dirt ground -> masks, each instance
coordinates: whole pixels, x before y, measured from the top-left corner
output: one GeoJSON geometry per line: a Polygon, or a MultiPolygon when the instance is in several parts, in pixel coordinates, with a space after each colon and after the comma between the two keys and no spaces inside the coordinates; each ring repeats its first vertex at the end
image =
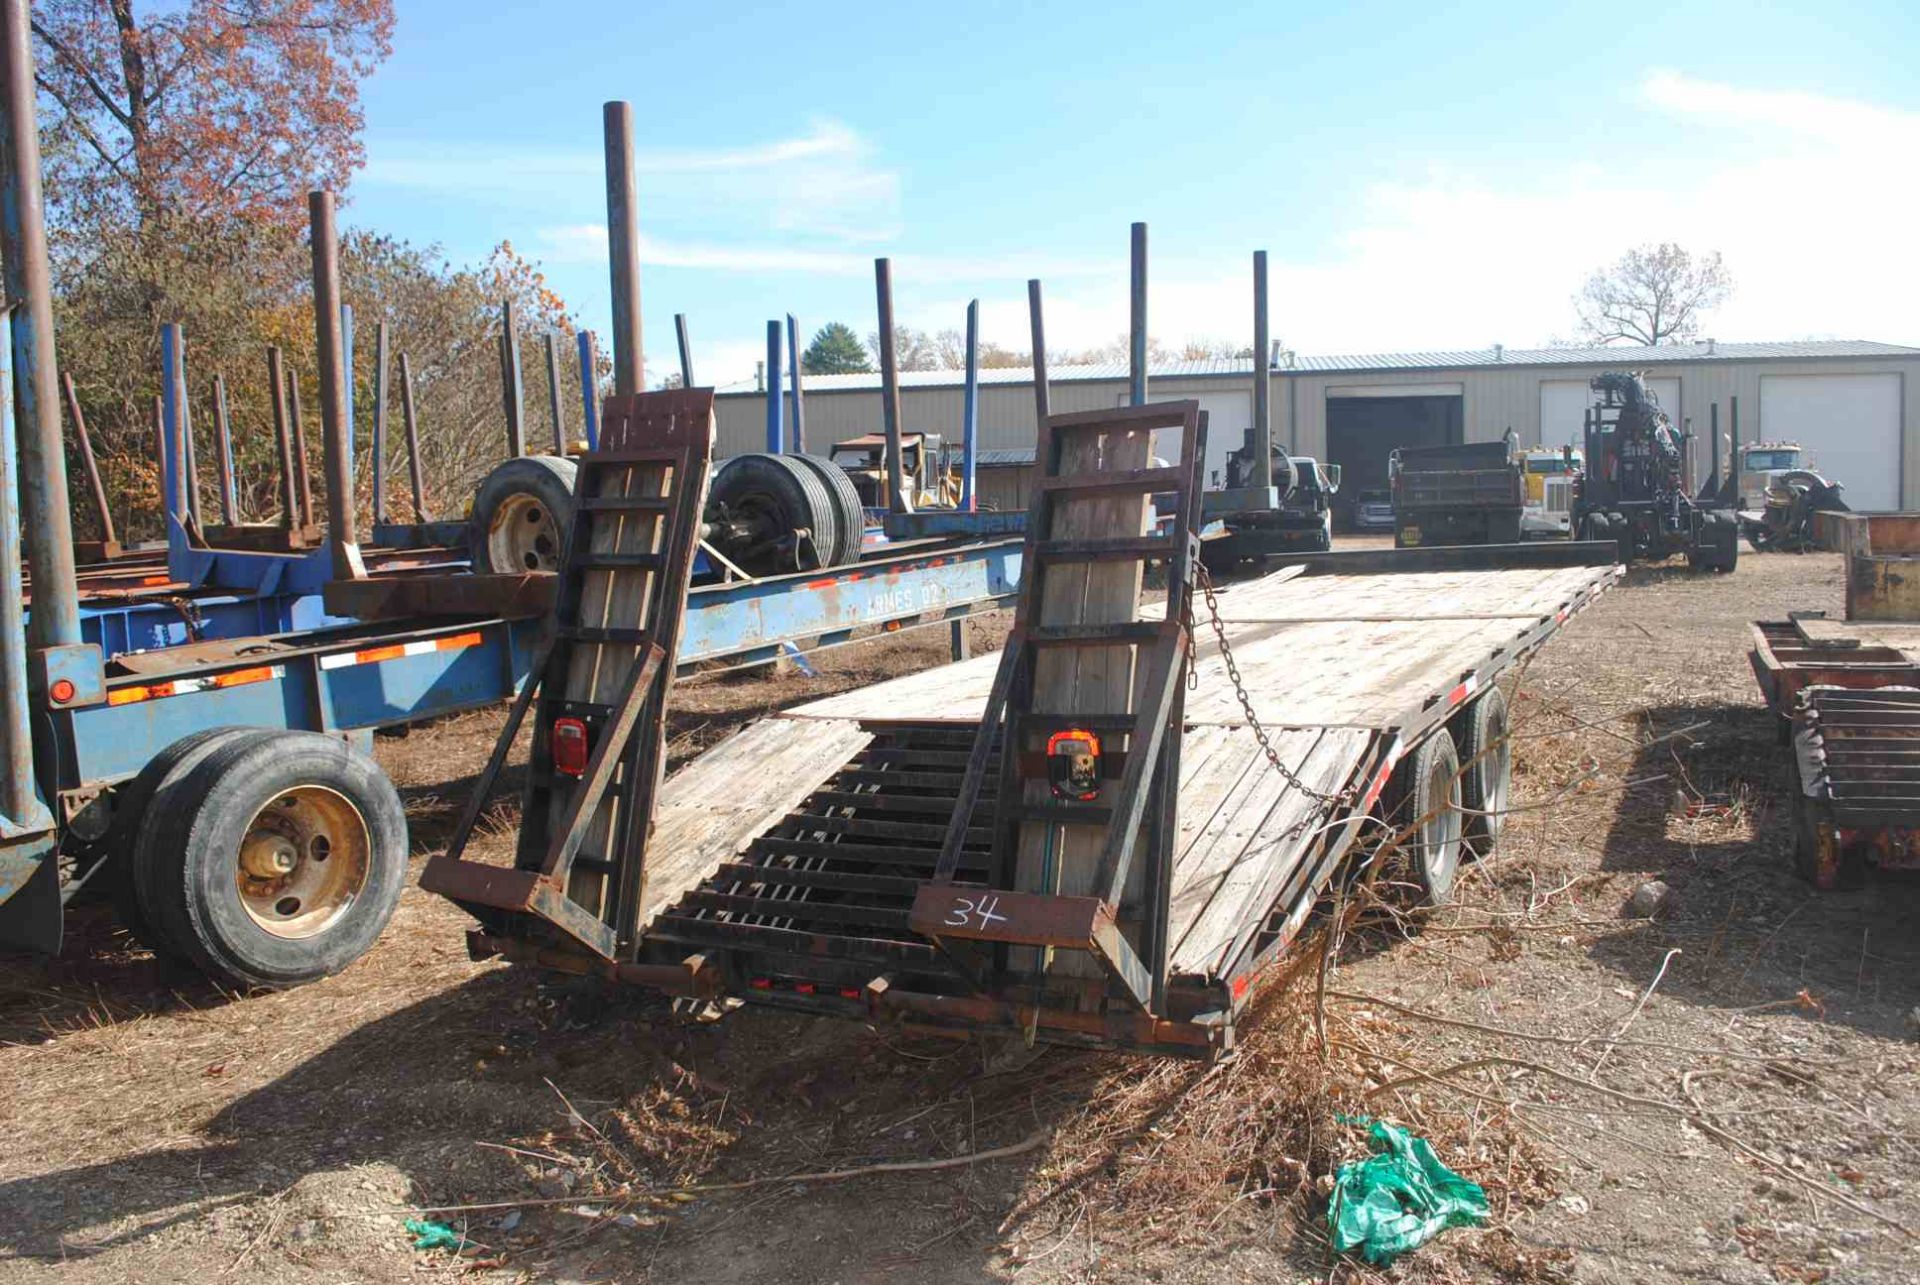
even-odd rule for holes
{"type": "MultiPolygon", "coordinates": [[[[1517,805],[1497,854],[1471,868],[1456,906],[1416,923],[1389,899],[1342,933],[1321,981],[1314,956],[1270,989],[1242,1054],[1213,1068],[1062,1049],[984,1060],[980,1049],[751,1009],[702,1025],[653,1000],[464,958],[462,914],[412,887],[376,951],[339,977],[291,993],[235,998],[160,967],[98,912],[79,912],[59,960],[5,960],[0,993],[0,1281],[186,1280],[945,1281],[1908,1281],[1920,1222],[1918,884],[1878,875],[1863,890],[1815,895],[1790,870],[1789,768],[1746,666],[1748,621],[1841,604],[1837,557],[1747,556],[1731,578],[1643,568],[1571,624],[1519,677],[1514,694],[1517,805]],[[1323,1225],[1328,1170],[1364,1154],[1367,1115],[1403,1122],[1489,1193],[1491,1225],[1450,1231],[1386,1271],[1330,1260],[1323,1225]],[[464,1253],[413,1248],[402,1224],[425,1207],[465,1206],[432,1214],[468,1238],[464,1253]],[[1624,918],[1626,898],[1648,878],[1672,890],[1658,919],[1624,918]],[[945,1166],[822,1182],[804,1176],[886,1162],[945,1166]]],[[[709,675],[685,689],[669,735],[683,759],[760,711],[942,659],[945,632],[932,629],[823,657],[819,675],[709,675]]],[[[441,845],[501,720],[490,711],[380,741],[379,756],[405,790],[418,863],[441,845]]],[[[502,800],[490,843],[506,844],[512,804],[502,800]]]]}

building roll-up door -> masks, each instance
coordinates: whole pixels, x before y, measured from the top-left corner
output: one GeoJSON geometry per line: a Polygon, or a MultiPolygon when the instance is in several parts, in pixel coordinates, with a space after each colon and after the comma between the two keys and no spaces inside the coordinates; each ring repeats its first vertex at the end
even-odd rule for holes
{"type": "MultiPolygon", "coordinates": [[[[1593,404],[1595,396],[1587,379],[1572,380],[1542,380],[1540,387],[1540,436],[1537,444],[1552,447],[1581,444],[1586,411],[1593,404]]],[[[1684,428],[1686,411],[1682,404],[1681,383],[1680,379],[1655,377],[1644,381],[1676,428],[1684,428]]],[[[1705,424],[1697,424],[1696,430],[1705,433],[1705,424]]]]}
{"type": "Polygon", "coordinates": [[[1760,422],[1748,440],[1794,441],[1812,453],[1812,466],[1828,479],[1844,484],[1844,500],[1856,511],[1883,511],[1900,509],[1902,376],[1896,373],[1832,375],[1763,375],[1760,380],[1760,422]]]}

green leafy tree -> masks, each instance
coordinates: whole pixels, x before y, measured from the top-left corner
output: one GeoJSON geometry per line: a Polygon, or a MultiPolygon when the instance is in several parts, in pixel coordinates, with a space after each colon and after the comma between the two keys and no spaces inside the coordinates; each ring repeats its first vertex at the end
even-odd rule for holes
{"type": "Polygon", "coordinates": [[[822,375],[869,372],[874,368],[869,364],[867,352],[854,331],[843,323],[831,322],[816,332],[801,358],[803,370],[808,374],[822,375]]]}

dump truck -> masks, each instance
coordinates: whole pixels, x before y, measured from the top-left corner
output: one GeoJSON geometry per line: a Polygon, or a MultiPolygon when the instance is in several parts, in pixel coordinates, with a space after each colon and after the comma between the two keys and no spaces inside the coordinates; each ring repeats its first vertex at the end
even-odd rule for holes
{"type": "Polygon", "coordinates": [[[1526,497],[1521,467],[1512,459],[1509,441],[1503,441],[1397,448],[1388,459],[1393,502],[1396,546],[1406,548],[1439,545],[1506,544],[1520,541],[1526,497]]]}

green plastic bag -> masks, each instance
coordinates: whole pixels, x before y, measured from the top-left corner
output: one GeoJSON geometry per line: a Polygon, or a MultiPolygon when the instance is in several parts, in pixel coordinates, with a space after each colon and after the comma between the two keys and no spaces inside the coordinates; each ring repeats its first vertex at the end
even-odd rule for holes
{"type": "Polygon", "coordinates": [[[405,1231],[414,1238],[413,1245],[416,1250],[448,1249],[459,1252],[466,1242],[464,1236],[446,1224],[437,1221],[408,1219],[404,1225],[405,1231]]]}
{"type": "Polygon", "coordinates": [[[1376,1121],[1369,1132],[1375,1155],[1340,1167],[1328,1213],[1328,1227],[1338,1253],[1358,1251],[1366,1262],[1383,1267],[1447,1227],[1485,1223],[1490,1215],[1484,1189],[1441,1165],[1429,1143],[1392,1124],[1376,1121]]]}

